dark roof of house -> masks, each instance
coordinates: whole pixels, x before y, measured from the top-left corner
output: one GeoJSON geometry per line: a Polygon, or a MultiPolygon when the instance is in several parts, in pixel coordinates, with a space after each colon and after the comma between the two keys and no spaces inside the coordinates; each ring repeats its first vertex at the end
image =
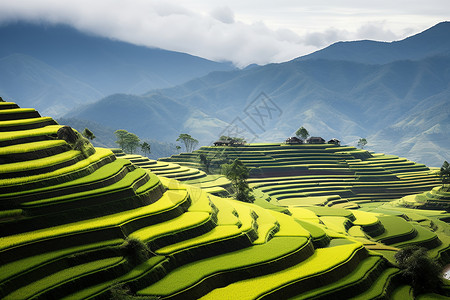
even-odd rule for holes
{"type": "Polygon", "coordinates": [[[303,143],[303,140],[298,138],[299,137],[290,137],[286,139],[286,143],[303,143]]]}
{"type": "Polygon", "coordinates": [[[214,144],[230,144],[234,142],[230,140],[217,140],[219,141],[215,141],[214,144]]]}

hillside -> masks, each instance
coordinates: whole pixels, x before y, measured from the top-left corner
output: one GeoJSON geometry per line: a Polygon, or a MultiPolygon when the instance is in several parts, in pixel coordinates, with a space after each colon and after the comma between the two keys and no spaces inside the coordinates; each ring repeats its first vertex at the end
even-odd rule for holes
{"type": "MultiPolygon", "coordinates": [[[[115,155],[108,149],[94,147],[69,127],[60,126],[50,117],[42,117],[35,109],[23,109],[11,102],[0,102],[0,157],[2,164],[0,171],[0,266],[0,298],[5,299],[106,299],[142,296],[163,299],[249,299],[264,298],[283,299],[294,297],[298,299],[324,298],[343,299],[354,297],[361,299],[382,298],[410,298],[411,286],[400,282],[399,269],[389,262],[398,249],[413,244],[426,246],[429,256],[445,264],[449,262],[450,241],[448,235],[448,213],[441,211],[416,211],[409,209],[383,207],[376,211],[373,205],[364,210],[350,210],[306,204],[288,205],[281,210],[259,195],[257,201],[266,207],[219,197],[184,182],[204,179],[204,184],[212,179],[200,171],[134,156],[115,155]],[[164,175],[158,176],[151,172],[151,168],[164,175]],[[172,178],[185,179],[182,183],[172,178]]],[[[420,181],[430,171],[424,166],[398,163],[392,158],[373,156],[367,152],[345,147],[311,147],[304,145],[282,149],[282,145],[251,145],[239,151],[231,151],[230,156],[245,155],[258,168],[274,171],[260,159],[262,148],[269,147],[273,157],[279,153],[278,165],[282,168],[308,152],[311,166],[315,164],[311,156],[327,153],[338,156],[337,162],[350,164],[358,176],[377,177],[381,163],[396,176],[416,177],[420,181]]],[[[335,168],[318,164],[316,171],[335,172],[335,168]]],[[[391,181],[385,171],[382,180],[391,181]]],[[[402,181],[413,188],[414,181],[402,181]]],[[[438,297],[429,292],[425,297],[438,297]]],[[[444,286],[443,295],[449,292],[444,286]]]]}
{"type": "Polygon", "coordinates": [[[219,63],[186,54],[134,45],[95,36],[80,32],[68,26],[59,25],[20,23],[1,24],[0,29],[0,39],[4,42],[0,50],[0,68],[2,75],[0,83],[0,90],[3,96],[14,99],[23,106],[38,107],[42,113],[56,116],[64,113],[81,103],[88,103],[114,93],[142,93],[155,88],[163,88],[182,83],[196,77],[205,75],[212,71],[223,70],[230,70],[234,67],[227,63],[219,63]],[[56,98],[60,101],[58,106],[53,105],[56,98]]]}
{"type": "MultiPolygon", "coordinates": [[[[86,128],[94,130],[96,138],[90,142],[96,147],[113,148],[118,146],[117,142],[117,137],[114,133],[114,130],[109,127],[100,124],[95,122],[76,119],[74,118],[68,119],[60,118],[55,120],[60,124],[64,124],[70,126],[75,129],[79,132],[82,132],[86,128]]],[[[147,155],[150,158],[156,159],[161,157],[165,157],[169,156],[178,152],[174,143],[162,142],[158,140],[148,139],[142,139],[141,142],[147,142],[151,147],[151,153],[147,155]]],[[[141,149],[137,148],[136,151],[141,152],[141,149]]]]}
{"type": "Polygon", "coordinates": [[[419,60],[444,53],[448,54],[450,47],[450,22],[442,22],[420,33],[400,41],[388,42],[379,42],[366,40],[354,42],[338,42],[316,52],[298,58],[298,60],[321,59],[343,60],[371,64],[384,64],[400,60],[419,60]]]}
{"type": "MultiPolygon", "coordinates": [[[[450,46],[448,40],[449,23],[445,22],[404,40],[391,43],[377,43],[376,47],[361,47],[365,42],[345,42],[345,57],[333,50],[337,45],[295,60],[279,64],[272,64],[225,72],[215,72],[172,88],[151,91],[138,99],[126,98],[132,103],[138,103],[145,97],[149,102],[155,97],[165,97],[175,103],[183,103],[185,113],[174,112],[179,122],[163,122],[161,128],[169,128],[166,135],[157,137],[172,142],[180,132],[187,132],[196,138],[204,145],[210,144],[226,131],[236,119],[246,131],[242,136],[249,141],[262,141],[281,142],[302,125],[314,136],[336,137],[345,144],[354,145],[360,137],[366,137],[369,142],[368,147],[375,151],[384,151],[409,158],[436,168],[450,156],[450,142],[446,136],[449,111],[447,107],[450,90],[450,46]],[[269,111],[262,103],[267,96],[273,110],[269,111]],[[385,57],[386,61],[376,60],[376,56],[385,57]],[[254,105],[262,105],[257,113],[254,105]],[[368,56],[362,58],[354,53],[368,56]]],[[[73,116],[112,125],[107,116],[113,111],[119,113],[123,108],[108,105],[108,113],[102,113],[95,105],[86,107],[83,111],[68,112],[67,117],[73,116]]],[[[129,130],[141,130],[144,119],[125,114],[119,123],[132,124],[129,130]]],[[[158,114],[147,108],[146,113],[158,120],[158,114]]]]}
{"type": "MultiPolygon", "coordinates": [[[[179,133],[186,132],[198,139],[201,145],[208,145],[222,135],[236,118],[242,119],[248,129],[242,136],[249,141],[260,141],[281,142],[291,135],[301,126],[306,127],[312,136],[336,137],[345,144],[354,145],[361,136],[369,140],[368,148],[380,152],[384,151],[409,158],[428,165],[438,167],[450,156],[450,142],[447,137],[445,128],[449,126],[448,98],[450,94],[450,57],[438,56],[418,61],[400,61],[382,65],[369,65],[352,62],[325,60],[292,61],[282,64],[274,64],[245,70],[229,72],[216,72],[173,88],[149,92],[145,97],[134,98],[115,95],[115,99],[128,99],[128,104],[138,105],[144,99],[150,103],[156,97],[165,97],[174,103],[172,116],[178,116],[176,121],[163,120],[157,126],[167,134],[158,134],[158,138],[167,141],[174,141],[179,133]],[[248,117],[248,107],[254,104],[262,105],[261,91],[269,97],[269,101],[278,107],[274,114],[259,121],[264,123],[263,128],[248,117]],[[204,117],[197,123],[193,110],[204,117]],[[182,112],[178,107],[184,107],[182,112]]],[[[140,117],[136,118],[134,114],[123,115],[113,121],[108,120],[111,114],[118,115],[124,110],[122,106],[116,106],[107,98],[101,101],[109,109],[105,110],[94,104],[66,115],[91,120],[113,127],[128,126],[130,131],[139,131],[141,135],[156,139],[156,132],[142,132],[143,124],[150,119],[160,119],[158,112],[154,112],[149,108],[145,110],[148,118],[140,117]]],[[[264,106],[260,113],[268,116],[264,106]]]]}
{"type": "Polygon", "coordinates": [[[155,93],[148,96],[142,96],[119,94],[112,95],[102,99],[92,104],[84,106],[72,111],[63,117],[68,119],[75,118],[81,120],[95,122],[107,127],[114,129],[123,129],[137,134],[140,138],[145,139],[157,140],[164,142],[174,143],[183,129],[191,128],[198,133],[207,137],[211,132],[211,128],[221,129],[226,123],[217,118],[210,117],[197,108],[159,93],[155,93]]]}

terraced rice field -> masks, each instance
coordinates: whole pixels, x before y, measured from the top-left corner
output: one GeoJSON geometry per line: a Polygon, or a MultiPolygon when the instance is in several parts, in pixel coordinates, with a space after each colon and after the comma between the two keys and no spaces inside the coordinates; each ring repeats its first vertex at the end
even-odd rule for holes
{"type": "Polygon", "coordinates": [[[200,154],[204,154],[208,157],[222,157],[226,160],[240,159],[251,171],[250,186],[263,192],[270,196],[274,203],[284,206],[309,204],[313,201],[321,200],[323,205],[350,208],[356,208],[358,204],[373,201],[384,201],[400,198],[407,195],[428,191],[434,187],[439,186],[439,181],[434,171],[424,165],[415,163],[396,156],[372,153],[352,147],[343,147],[330,144],[307,144],[297,145],[275,144],[254,144],[235,147],[203,147],[189,154],[177,155],[159,160],[166,162],[174,162],[181,165],[190,164],[197,161],[200,154]]]}
{"type": "MultiPolygon", "coordinates": [[[[253,147],[262,154],[248,153],[246,162],[260,169],[252,179],[252,185],[261,184],[256,205],[217,196],[229,188],[229,182],[221,176],[208,175],[192,166],[169,162],[155,161],[87,145],[81,151],[57,136],[59,125],[50,118],[42,118],[32,109],[21,109],[13,103],[0,102],[0,141],[0,267],[0,299],[110,299],[114,297],[157,297],[163,299],[253,299],[257,298],[282,299],[290,297],[300,299],[322,298],[345,299],[352,297],[363,299],[409,293],[409,286],[398,283],[397,277],[399,270],[388,262],[386,253],[412,243],[425,245],[433,257],[447,263],[449,247],[447,212],[426,213],[405,208],[400,212],[395,206],[372,207],[367,206],[358,211],[326,206],[328,202],[341,200],[332,190],[334,182],[339,182],[339,191],[354,190],[358,176],[382,176],[387,187],[389,176],[401,177],[405,172],[372,175],[368,170],[351,173],[344,159],[364,162],[376,157],[365,151],[347,148],[325,148],[321,145],[303,149],[314,158],[314,162],[303,159],[301,155],[289,163],[289,158],[298,149],[276,145],[261,145],[253,147]],[[281,175],[282,190],[288,191],[294,182],[312,185],[314,175],[326,185],[315,194],[313,189],[301,192],[315,195],[308,205],[296,205],[293,197],[290,205],[283,206],[278,194],[269,194],[274,175],[281,175]],[[265,155],[265,146],[279,154],[279,167],[273,153],[258,167],[258,156],[265,155]],[[344,167],[334,165],[333,156],[339,157],[344,167]],[[269,174],[268,182],[260,174],[269,174]],[[295,172],[290,178],[284,171],[295,172]],[[267,191],[261,188],[266,183],[267,191]]],[[[420,166],[415,166],[414,174],[427,174],[420,166]]],[[[351,200],[362,201],[356,194],[351,200]]],[[[416,182],[421,176],[413,175],[416,182]]]]}
{"type": "Polygon", "coordinates": [[[126,154],[120,149],[112,149],[112,150],[116,156],[129,160],[135,165],[148,170],[160,177],[171,178],[193,186],[199,187],[208,192],[213,194],[225,196],[229,194],[228,190],[230,189],[230,182],[224,175],[208,175],[203,171],[199,169],[200,165],[198,163],[186,164],[182,166],[176,163],[172,163],[160,161],[152,160],[146,157],[139,155],[132,155],[126,154]]]}

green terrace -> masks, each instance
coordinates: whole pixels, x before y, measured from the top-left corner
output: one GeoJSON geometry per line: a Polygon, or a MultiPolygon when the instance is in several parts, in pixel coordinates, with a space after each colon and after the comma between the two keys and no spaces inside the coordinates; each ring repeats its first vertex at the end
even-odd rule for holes
{"type": "Polygon", "coordinates": [[[146,157],[138,155],[132,155],[123,153],[123,151],[119,149],[112,149],[116,156],[122,158],[127,159],[135,165],[148,170],[160,177],[175,179],[196,187],[200,187],[211,193],[219,195],[227,195],[230,184],[229,180],[221,175],[207,175],[204,171],[194,168],[197,164],[187,164],[191,166],[183,166],[176,163],[172,163],[152,160],[146,157]]]}
{"type": "Polygon", "coordinates": [[[363,202],[370,201],[383,201],[399,198],[409,194],[426,191],[438,185],[438,180],[432,171],[425,166],[392,155],[374,154],[351,147],[342,147],[328,144],[316,145],[305,144],[299,145],[269,144],[253,145],[237,146],[239,147],[202,147],[192,153],[176,155],[161,160],[167,162],[173,161],[180,165],[197,160],[200,153],[213,158],[222,157],[227,160],[240,159],[250,170],[251,177],[249,181],[250,186],[259,189],[282,202],[287,199],[300,199],[319,196],[339,196],[349,201],[363,202]],[[330,182],[329,178],[335,179],[334,183],[330,182]]]}
{"type": "Polygon", "coordinates": [[[192,153],[156,161],[137,155],[127,155],[120,151],[84,146],[90,151],[74,150],[74,144],[58,137],[59,126],[50,118],[34,123],[33,110],[23,109],[12,103],[0,102],[0,109],[7,118],[18,118],[1,122],[14,122],[14,126],[4,126],[0,136],[0,266],[0,299],[99,299],[153,297],[161,299],[287,299],[312,299],[385,298],[409,293],[411,287],[400,282],[399,269],[389,262],[398,249],[410,245],[420,245],[427,248],[429,256],[445,264],[450,263],[450,240],[446,220],[450,219],[447,211],[417,210],[405,207],[399,201],[377,202],[380,197],[389,198],[389,192],[397,195],[415,192],[421,202],[424,197],[447,200],[448,192],[433,187],[438,185],[430,169],[409,171],[398,170],[416,165],[394,157],[384,160],[383,164],[395,163],[395,173],[384,166],[372,165],[370,158],[381,157],[355,148],[330,145],[307,145],[259,144],[240,147],[204,147],[192,153]],[[244,203],[229,198],[230,182],[223,175],[209,174],[196,168],[199,153],[215,155],[218,150],[229,158],[240,158],[254,169],[261,168],[259,163],[267,164],[262,175],[250,178],[249,182],[255,189],[255,204],[244,203]],[[354,170],[366,172],[364,181],[354,170]]]}

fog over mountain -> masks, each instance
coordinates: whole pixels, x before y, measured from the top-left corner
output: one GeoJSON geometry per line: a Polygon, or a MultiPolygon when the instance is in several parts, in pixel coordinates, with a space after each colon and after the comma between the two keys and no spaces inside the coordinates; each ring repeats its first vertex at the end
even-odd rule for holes
{"type": "Polygon", "coordinates": [[[356,42],[339,43],[307,56],[279,64],[272,64],[225,72],[214,72],[181,85],[165,89],[153,90],[142,96],[116,95],[101,100],[103,110],[96,104],[68,114],[73,117],[92,119],[112,127],[124,127],[141,135],[173,142],[179,133],[186,132],[200,140],[200,144],[209,144],[223,133],[230,129],[229,125],[238,122],[247,130],[247,140],[259,142],[282,141],[302,125],[313,135],[340,139],[345,144],[355,145],[360,136],[370,141],[366,148],[376,151],[395,154],[433,166],[440,166],[444,160],[450,157],[449,125],[450,67],[450,42],[450,23],[445,22],[414,36],[394,43],[356,42]],[[269,111],[262,108],[259,113],[266,114],[264,126],[259,126],[248,112],[252,105],[260,100],[265,97],[276,106],[271,117],[267,117],[269,111]],[[123,114],[121,118],[112,118],[111,114],[123,112],[126,106],[141,105],[147,103],[135,113],[123,114]],[[114,104],[121,99],[126,101],[126,105],[114,104]]]}
{"type": "Polygon", "coordinates": [[[344,144],[355,144],[360,137],[368,138],[367,149],[404,156],[431,166],[439,166],[450,157],[449,126],[450,22],[443,22],[423,32],[400,41],[388,43],[369,41],[341,42],[311,54],[284,63],[261,66],[253,65],[241,70],[235,69],[228,63],[218,63],[181,53],[143,47],[84,34],[66,26],[37,25],[18,23],[0,26],[0,37],[8,42],[0,48],[0,92],[2,97],[16,102],[23,107],[35,107],[44,115],[96,122],[113,130],[122,128],[138,134],[141,138],[173,143],[180,133],[189,133],[203,144],[208,144],[238,125],[244,128],[243,136],[250,142],[278,142],[293,134],[298,127],[305,126],[312,135],[341,139],[344,144]],[[261,104],[272,105],[272,110],[268,109],[261,104]]]}
{"type": "Polygon", "coordinates": [[[0,40],[5,41],[0,48],[0,91],[3,97],[17,102],[23,107],[35,107],[44,114],[56,117],[81,104],[89,103],[114,93],[143,93],[151,89],[168,87],[179,84],[199,76],[205,75],[212,71],[233,69],[232,64],[214,62],[187,54],[139,46],[86,34],[64,25],[31,24],[19,22],[0,26],[0,40]]]}

